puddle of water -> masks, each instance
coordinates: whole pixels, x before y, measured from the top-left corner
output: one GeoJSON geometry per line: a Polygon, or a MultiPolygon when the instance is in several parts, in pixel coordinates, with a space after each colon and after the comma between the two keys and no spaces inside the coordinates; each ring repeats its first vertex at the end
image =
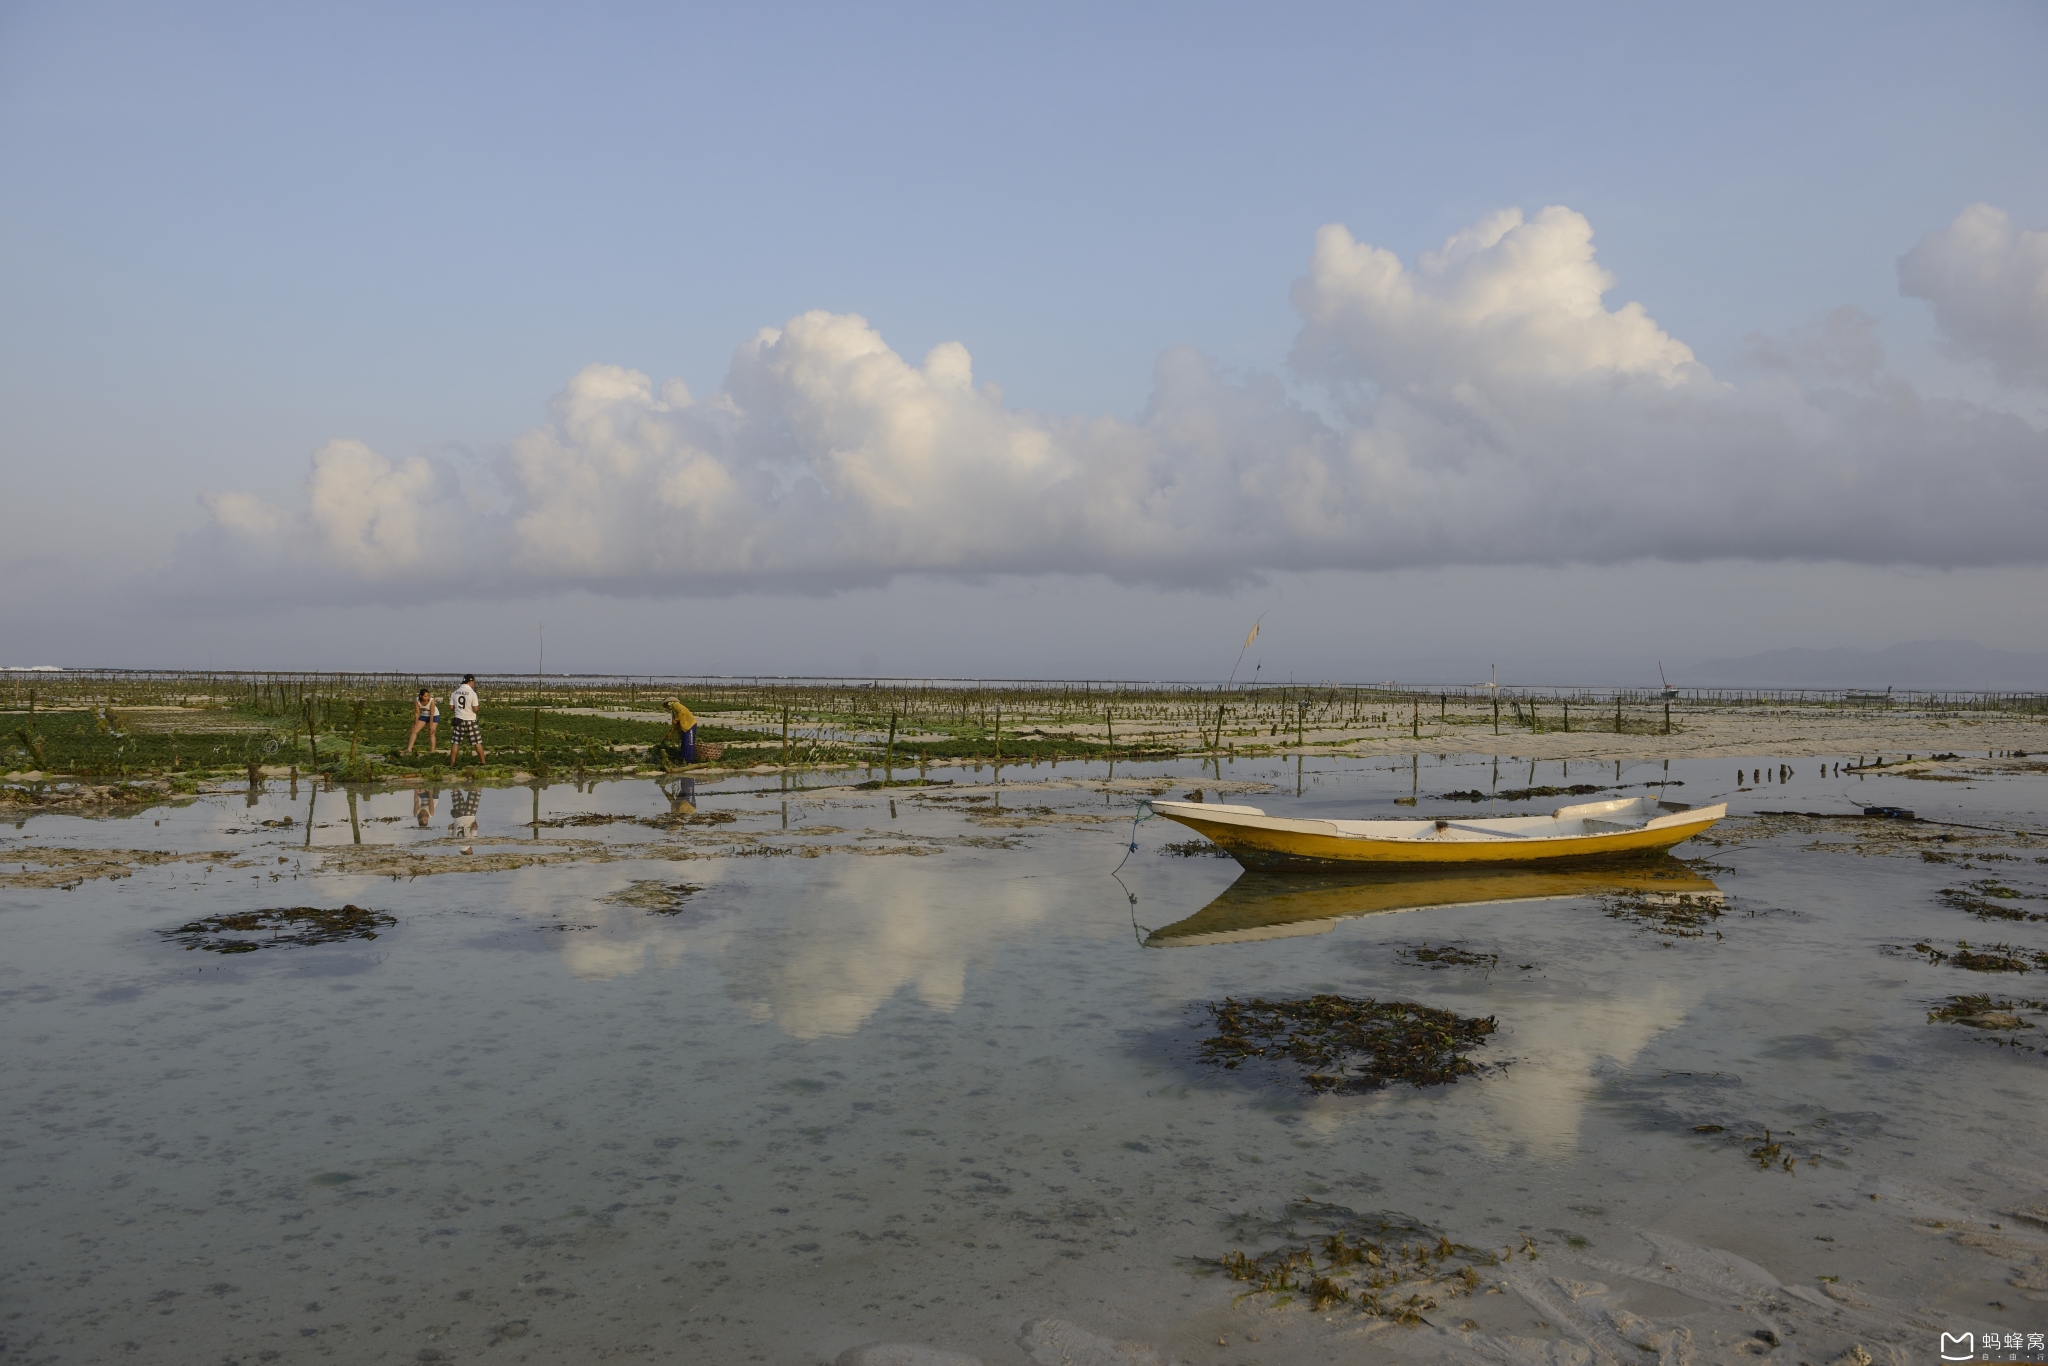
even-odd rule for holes
{"type": "Polygon", "coordinates": [[[1622,871],[1478,875],[1366,885],[1242,876],[1229,860],[1170,856],[1175,825],[1130,825],[1143,791],[1223,791],[1276,812],[1425,813],[1437,792],[1651,783],[1697,803],[1733,788],[1735,761],[1564,765],[1467,757],[1120,767],[1109,790],[1099,765],[946,772],[953,788],[782,792],[777,779],[475,791],[239,793],[104,820],[38,815],[0,837],[0,1130],[0,1343],[26,1360],[468,1360],[496,1349],[526,1359],[828,1360],[856,1342],[908,1340],[1019,1362],[1018,1326],[1049,1315],[1197,1361],[1326,1361],[1334,1352],[1533,1362],[1557,1342],[1631,1361],[1644,1340],[1730,1360],[1764,1326],[1817,1366],[1850,1344],[1917,1354],[1930,1324],[1977,1331],[2048,1326],[2048,1196],[2046,1015],[2003,1033],[1928,1014],[1960,995],[2048,998],[2048,973],[1981,975],[1883,946],[1997,939],[2048,949],[2027,921],[1984,925],[1956,894],[2031,908],[2048,885],[2048,839],[2002,832],[2041,829],[2048,779],[1821,778],[1814,760],[1732,799],[1737,820],[1678,860],[1622,871]],[[1201,1002],[1324,995],[1412,1002],[1498,1023],[1469,1074],[1443,1085],[1322,1096],[1188,1064],[1201,1002]],[[1476,1285],[1408,1325],[1254,1295],[1201,1261],[1309,1245],[1334,1229],[1395,1227],[1487,1252],[1476,1285]],[[240,953],[184,952],[169,931],[289,935],[348,907],[339,932],[240,953]],[[1956,826],[1745,815],[1859,808],[1903,805],[1956,826]],[[66,860],[57,884],[25,885],[40,860],[66,860]]]}

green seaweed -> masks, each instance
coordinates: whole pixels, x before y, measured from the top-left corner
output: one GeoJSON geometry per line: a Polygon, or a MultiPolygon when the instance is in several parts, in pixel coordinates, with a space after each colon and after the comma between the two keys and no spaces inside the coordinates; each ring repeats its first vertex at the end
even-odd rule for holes
{"type": "Polygon", "coordinates": [[[730,824],[738,818],[730,811],[690,811],[668,813],[652,816],[627,814],[583,813],[530,823],[528,828],[556,829],[561,828],[580,828],[618,824],[631,824],[657,829],[673,829],[682,827],[730,824]]]}
{"type": "Polygon", "coordinates": [[[2021,1009],[2048,1010],[2048,1002],[1994,998],[1988,994],[1971,995],[1954,995],[1928,1013],[1929,1023],[1951,1022],[1982,1030],[2012,1031],[2037,1027],[2017,1014],[2021,1009]]]}
{"type": "Polygon", "coordinates": [[[1478,1267],[1499,1265],[1520,1252],[1532,1260],[1538,1255],[1533,1241],[1524,1236],[1520,1250],[1510,1246],[1497,1252],[1454,1242],[1441,1232],[1430,1242],[1427,1229],[1404,1216],[1361,1216],[1345,1208],[1303,1199],[1287,1206],[1287,1217],[1268,1229],[1289,1239],[1283,1245],[1258,1253],[1235,1248],[1218,1258],[1198,1258],[1196,1262],[1247,1286],[1244,1295],[1274,1295],[1280,1304],[1301,1299],[1313,1313],[1345,1306],[1367,1316],[1409,1326],[1419,1325],[1445,1301],[1474,1293],[1481,1284],[1478,1267]],[[1328,1232],[1302,1237],[1302,1223],[1322,1226],[1328,1232]]]}
{"type": "Polygon", "coordinates": [[[1952,908],[1964,911],[1982,920],[2001,920],[2011,922],[2048,922],[2048,912],[2031,910],[2013,903],[2023,900],[2043,900],[2048,898],[2036,893],[2023,892],[1992,879],[1983,879],[1958,888],[1943,888],[1939,894],[1940,899],[1952,908]]]}
{"type": "Polygon", "coordinates": [[[689,899],[704,889],[700,886],[686,883],[672,884],[657,879],[635,881],[625,888],[602,899],[606,902],[636,907],[652,914],[672,916],[680,914],[688,908],[689,899]]]}
{"type": "Polygon", "coordinates": [[[1206,838],[1164,843],[1158,850],[1159,856],[1172,857],[1232,857],[1228,850],[1206,838]]]}
{"type": "Polygon", "coordinates": [[[1725,937],[1714,923],[1726,913],[1725,900],[1718,896],[1698,896],[1686,894],[1632,892],[1603,898],[1605,913],[1609,918],[1627,921],[1642,929],[1677,938],[1703,939],[1710,931],[1717,940],[1725,937]]]}
{"type": "Polygon", "coordinates": [[[1481,967],[1490,969],[1498,965],[1500,958],[1498,953],[1478,954],[1456,945],[1431,945],[1426,942],[1419,945],[1404,946],[1396,950],[1396,957],[1405,963],[1437,969],[1449,967],[1481,967]]]}
{"type": "Polygon", "coordinates": [[[1987,994],[1953,995],[1927,1013],[1929,1023],[1952,1023],[1978,1032],[1972,1036],[1977,1042],[1988,1043],[2020,1053],[2040,1055],[2048,1051],[2048,1045],[2022,1041],[2022,1031],[2034,1031],[2040,1027],[2020,1016],[2022,1010],[2038,1013],[2048,1012],[2048,1001],[2019,998],[1996,998],[1987,994]]]}
{"type": "Polygon", "coordinates": [[[1948,963],[1968,971],[2025,973],[2034,970],[2048,971],[2048,952],[2005,943],[1974,945],[1959,939],[1954,950],[1939,949],[1924,940],[1907,947],[1887,945],[1883,948],[1889,953],[1917,955],[1932,964],[1948,963]]]}
{"type": "Polygon", "coordinates": [[[1410,1002],[1385,1002],[1321,994],[1306,998],[1279,1001],[1227,999],[1204,1006],[1218,1033],[1199,1044],[1198,1061],[1232,1071],[1251,1060],[1290,1064],[1299,1070],[1301,1083],[1312,1093],[1362,1092],[1401,1080],[1417,1087],[1444,1084],[1480,1070],[1466,1054],[1498,1029],[1495,1017],[1467,1018],[1451,1011],[1410,1002]]]}
{"type": "Polygon", "coordinates": [[[1747,1155],[1756,1162],[1761,1170],[1767,1170],[1779,1165],[1785,1172],[1793,1172],[1796,1159],[1794,1155],[1786,1151],[1783,1140],[1774,1140],[1770,1130],[1766,1129],[1755,1147],[1750,1148],[1747,1155]]]}
{"type": "Polygon", "coordinates": [[[301,947],[356,939],[375,940],[379,929],[397,924],[395,916],[350,904],[336,909],[306,906],[268,909],[202,917],[175,928],[157,932],[167,941],[181,944],[188,951],[197,949],[222,954],[238,954],[276,947],[301,947]]]}
{"type": "Polygon", "coordinates": [[[1568,786],[1534,786],[1489,792],[1474,789],[1449,792],[1437,795],[1439,800],[1478,802],[1498,800],[1511,802],[1562,796],[1580,796],[1598,793],[1609,789],[1598,785],[1579,784],[1568,786]]]}

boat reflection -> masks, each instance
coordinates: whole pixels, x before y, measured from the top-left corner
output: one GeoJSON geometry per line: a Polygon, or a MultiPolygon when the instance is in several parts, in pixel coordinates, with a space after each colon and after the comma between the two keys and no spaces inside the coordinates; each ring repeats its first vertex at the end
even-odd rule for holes
{"type": "Polygon", "coordinates": [[[1596,895],[1637,895],[1652,900],[1686,897],[1720,902],[1725,898],[1716,885],[1676,858],[1666,856],[1622,865],[1487,871],[1410,872],[1398,877],[1333,876],[1314,878],[1246,872],[1195,915],[1145,934],[1143,946],[1161,948],[1235,943],[1326,933],[1341,919],[1438,907],[1575,898],[1596,895]]]}

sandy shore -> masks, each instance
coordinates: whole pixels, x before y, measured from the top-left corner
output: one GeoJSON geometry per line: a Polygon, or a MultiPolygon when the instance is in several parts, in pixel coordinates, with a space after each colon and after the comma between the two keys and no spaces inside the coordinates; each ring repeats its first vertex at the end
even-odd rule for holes
{"type": "MultiPolygon", "coordinates": [[[[1819,757],[1846,762],[1951,754],[1974,759],[2048,753],[2048,718],[2008,713],[1933,714],[1902,711],[1759,707],[1672,709],[1670,734],[1662,733],[1662,712],[1628,714],[1621,734],[1614,730],[1612,713],[1592,709],[1574,714],[1572,730],[1563,730],[1558,709],[1549,706],[1537,730],[1503,715],[1497,734],[1490,714],[1452,711],[1447,719],[1424,709],[1417,727],[1413,715],[1362,730],[1307,727],[1298,736],[1224,724],[1223,744],[1239,756],[1370,754],[1475,754],[1532,759],[1618,759],[1626,761],[1706,757],[1777,758],[1819,757]]],[[[1192,758],[1207,751],[1209,738],[1188,728],[1118,721],[1118,744],[1169,746],[1192,758]]],[[[1047,724],[1028,733],[1048,737],[1064,733],[1100,742],[1103,729],[1047,724]]]]}
{"type": "Polygon", "coordinates": [[[2003,713],[1941,715],[1789,708],[1782,710],[1751,708],[1673,710],[1673,733],[1614,733],[1609,716],[1592,713],[1581,719],[1607,729],[1533,731],[1504,721],[1499,736],[1488,723],[1432,725],[1425,711],[1419,739],[1404,733],[1341,744],[1337,735],[1306,734],[1310,751],[1394,753],[1476,753],[1542,759],[1602,758],[1623,760],[1715,757],[1822,757],[1847,761],[1860,757],[1897,760],[1907,755],[1955,754],[1967,758],[2048,751],[2048,720],[2003,713]]]}

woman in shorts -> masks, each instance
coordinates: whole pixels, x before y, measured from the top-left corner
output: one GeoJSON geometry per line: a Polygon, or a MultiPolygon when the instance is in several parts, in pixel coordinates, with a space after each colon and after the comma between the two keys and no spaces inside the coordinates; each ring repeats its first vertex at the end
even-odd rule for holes
{"type": "Polygon", "coordinates": [[[419,689],[416,700],[415,718],[408,736],[408,742],[403,754],[411,756],[418,735],[422,728],[426,728],[429,739],[429,753],[437,753],[436,733],[438,722],[438,704],[427,687],[419,689]]]}

